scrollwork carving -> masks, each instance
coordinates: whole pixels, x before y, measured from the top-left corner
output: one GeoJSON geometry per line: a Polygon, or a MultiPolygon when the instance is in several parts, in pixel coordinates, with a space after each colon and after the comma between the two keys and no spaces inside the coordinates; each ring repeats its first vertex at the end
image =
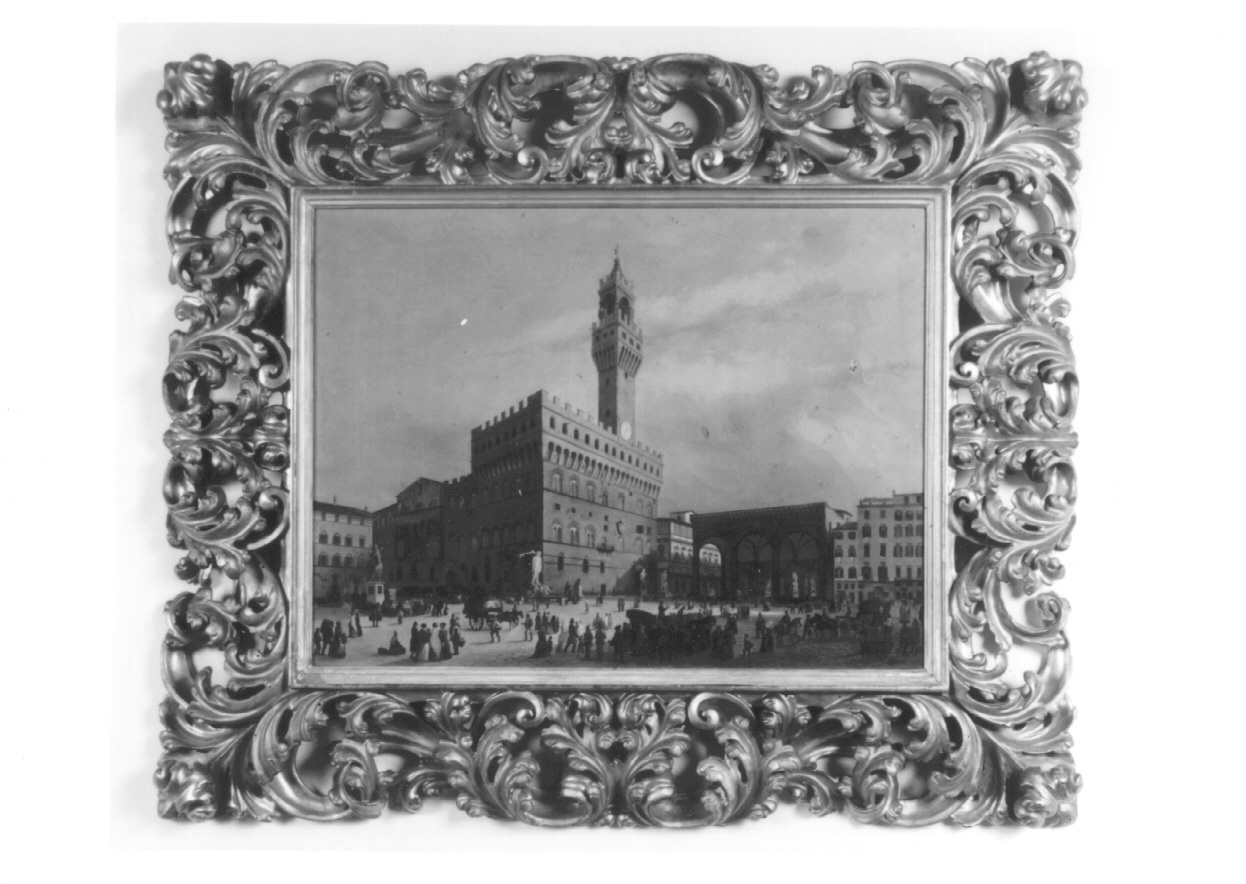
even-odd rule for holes
{"type": "Polygon", "coordinates": [[[472,66],[447,82],[417,70],[395,76],[380,63],[230,64],[203,56],[168,65],[158,103],[168,125],[170,279],[183,290],[164,383],[171,459],[164,480],[170,542],[186,552],[176,572],[189,586],[167,606],[163,754],[156,772],[160,815],[181,819],[299,817],[326,820],[419,810],[427,798],[450,797],[468,814],[540,825],[703,826],[767,817],[782,801],[867,822],[1056,825],[1074,820],[1080,781],[1069,754],[1067,604],[1052,590],[1074,521],[1077,378],[1060,288],[1074,272],[1077,125],[1086,102],[1078,64],[1037,53],[1021,61],[861,63],[841,74],[822,67],[786,83],[768,66],[749,67],[698,54],[635,58],[525,57],[472,66]],[[347,184],[375,186],[521,184],[718,187],[745,184],[928,184],[948,187],[953,197],[951,279],[960,302],[960,327],[953,343],[949,518],[957,537],[959,569],[949,593],[952,677],[947,696],[857,694],[798,699],[791,695],[511,692],[426,698],[367,691],[291,691],[286,679],[288,597],[279,575],[288,514],[289,344],[284,335],[292,186],[347,184]]]}

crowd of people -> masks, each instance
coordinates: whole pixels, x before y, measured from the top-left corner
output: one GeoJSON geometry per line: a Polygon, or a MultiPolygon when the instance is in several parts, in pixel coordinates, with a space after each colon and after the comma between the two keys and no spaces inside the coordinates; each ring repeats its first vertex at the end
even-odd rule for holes
{"type": "MultiPolygon", "coordinates": [[[[681,607],[670,613],[662,602],[655,616],[645,611],[614,624],[614,612],[599,613],[582,623],[570,617],[564,625],[559,615],[546,612],[530,613],[523,619],[524,641],[535,641],[534,659],[564,654],[583,656],[587,660],[605,662],[608,653],[613,664],[625,664],[629,658],[646,658],[661,663],[707,651],[712,659],[734,660],[736,639],[739,629],[737,612],[727,615],[725,624],[719,624],[709,607],[681,607]]],[[[619,604],[617,609],[626,613],[624,605],[619,604]]]]}
{"type": "Polygon", "coordinates": [[[325,618],[319,627],[313,630],[313,656],[326,655],[333,658],[344,658],[346,654],[346,645],[349,638],[362,637],[363,633],[361,619],[358,609],[353,609],[347,618],[347,629],[343,629],[342,620],[335,621],[325,618]]]}
{"type": "MultiPolygon", "coordinates": [[[[703,653],[716,662],[776,653],[776,649],[814,639],[856,639],[862,655],[886,657],[907,656],[922,651],[921,605],[861,604],[859,610],[834,611],[808,603],[781,609],[781,616],[764,601],[754,617],[750,604],[719,604],[717,614],[706,602],[688,603],[672,609],[660,601],[656,615],[639,607],[639,598],[631,611],[621,596],[610,611],[592,612],[592,602],[584,601],[583,618],[542,610],[538,602],[525,614],[514,604],[509,612],[491,608],[482,621],[472,621],[472,628],[486,627],[490,644],[503,642],[503,630],[523,629],[522,642],[534,642],[533,659],[569,655],[600,663],[624,664],[630,659],[643,659],[660,664],[703,653]]],[[[407,644],[394,629],[388,644],[376,648],[377,656],[406,657],[413,663],[446,661],[458,656],[467,643],[459,613],[450,613],[450,604],[442,601],[427,603],[410,600],[386,606],[353,607],[344,621],[325,618],[313,632],[313,655],[344,659],[348,641],[363,637],[362,618],[365,614],[375,628],[390,616],[402,627],[405,617],[445,617],[438,622],[412,622],[407,644]]]]}

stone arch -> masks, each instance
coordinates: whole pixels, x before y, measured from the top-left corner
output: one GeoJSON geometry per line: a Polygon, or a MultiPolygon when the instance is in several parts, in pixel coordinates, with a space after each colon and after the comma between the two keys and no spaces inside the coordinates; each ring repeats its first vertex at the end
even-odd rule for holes
{"type": "Polygon", "coordinates": [[[794,532],[783,538],[779,550],[779,567],[783,598],[804,599],[815,597],[818,593],[818,588],[822,555],[817,541],[805,532],[794,532]]]}
{"type": "Polygon", "coordinates": [[[728,556],[731,546],[727,540],[720,536],[712,536],[694,546],[693,563],[696,591],[701,597],[722,599],[727,597],[729,586],[728,580],[729,560],[728,556]]]}
{"type": "Polygon", "coordinates": [[[735,553],[737,564],[737,586],[739,595],[757,600],[774,596],[775,549],[767,537],[758,533],[752,533],[744,537],[736,544],[735,553]]]}

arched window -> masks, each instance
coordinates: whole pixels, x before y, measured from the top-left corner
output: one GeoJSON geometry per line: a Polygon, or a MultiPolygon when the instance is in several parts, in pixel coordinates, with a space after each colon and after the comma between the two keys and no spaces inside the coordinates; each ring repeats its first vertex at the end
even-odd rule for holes
{"type": "Polygon", "coordinates": [[[609,506],[609,497],[607,489],[603,488],[600,495],[600,503],[604,506],[609,506]]]}
{"type": "Polygon", "coordinates": [[[907,544],[905,548],[905,554],[910,557],[914,555],[914,548],[913,544],[907,544]]]}
{"type": "Polygon", "coordinates": [[[562,474],[559,472],[554,472],[551,476],[551,490],[557,493],[561,493],[563,485],[562,480],[562,474]]]}
{"type": "Polygon", "coordinates": [[[555,418],[551,416],[549,420],[549,427],[552,431],[556,429],[556,423],[555,418]]]}
{"type": "Polygon", "coordinates": [[[842,558],[844,554],[842,546],[836,546],[834,554],[836,558],[842,558]]]}
{"type": "Polygon", "coordinates": [[[562,543],[562,527],[560,523],[556,522],[553,525],[553,529],[554,541],[558,543],[562,543]]]}
{"type": "Polygon", "coordinates": [[[623,493],[619,493],[617,497],[617,507],[622,510],[626,509],[625,508],[625,496],[623,493]]]}
{"type": "Polygon", "coordinates": [[[834,570],[834,578],[843,578],[844,574],[844,569],[841,567],[836,567],[834,570]]]}
{"type": "Polygon", "coordinates": [[[563,553],[559,553],[557,557],[557,570],[561,572],[564,570],[565,563],[565,559],[563,553]]]}
{"type": "Polygon", "coordinates": [[[341,538],[340,534],[334,533],[332,540],[333,545],[341,545],[341,538]]]}
{"type": "Polygon", "coordinates": [[[578,478],[572,477],[569,482],[569,492],[570,496],[579,497],[579,485],[578,478]]]}
{"type": "Polygon", "coordinates": [[[328,566],[329,562],[328,554],[322,553],[317,557],[317,566],[328,566]]]}
{"type": "Polygon", "coordinates": [[[870,510],[867,509],[862,511],[862,520],[870,518],[870,510]]]}
{"type": "Polygon", "coordinates": [[[363,535],[360,535],[358,539],[358,546],[363,547],[367,546],[365,539],[363,535]]]}
{"type": "Polygon", "coordinates": [[[572,524],[569,528],[569,543],[574,546],[578,546],[580,537],[578,525],[572,524]]]}
{"type": "Polygon", "coordinates": [[[338,554],[334,554],[332,558],[332,566],[337,567],[341,567],[341,556],[338,554]]]}
{"type": "Polygon", "coordinates": [[[856,550],[855,546],[849,546],[848,551],[848,558],[856,558],[856,550]]]}
{"type": "Polygon", "coordinates": [[[862,529],[861,535],[863,538],[867,538],[871,537],[872,530],[869,525],[865,525],[862,529]]]}
{"type": "Polygon", "coordinates": [[[848,579],[857,579],[857,571],[856,567],[848,567],[848,579]]]}
{"type": "Polygon", "coordinates": [[[898,544],[894,544],[893,551],[893,555],[897,557],[902,556],[902,549],[901,545],[897,543],[898,544]]]}
{"type": "Polygon", "coordinates": [[[319,535],[318,542],[324,544],[329,544],[329,537],[327,532],[321,532],[319,535]]]}
{"type": "Polygon", "coordinates": [[[597,500],[595,484],[589,481],[586,486],[585,498],[591,502],[597,500]]]}
{"type": "Polygon", "coordinates": [[[900,511],[896,510],[894,514],[895,521],[900,521],[904,518],[904,514],[900,511]]]}
{"type": "Polygon", "coordinates": [[[589,560],[587,557],[582,560],[582,573],[588,574],[590,565],[589,560]]]}
{"type": "Polygon", "coordinates": [[[883,581],[888,581],[888,571],[886,565],[880,565],[878,571],[878,580],[883,581]]]}
{"type": "Polygon", "coordinates": [[[648,502],[646,506],[646,513],[648,517],[653,517],[654,511],[654,507],[652,502],[648,502]]]}
{"type": "Polygon", "coordinates": [[[887,530],[888,530],[886,525],[881,525],[880,527],[879,534],[880,538],[886,538],[888,535],[887,530]]]}
{"type": "Polygon", "coordinates": [[[354,566],[354,560],[353,555],[349,554],[345,556],[344,563],[345,567],[350,568],[354,566]]]}
{"type": "Polygon", "coordinates": [[[862,566],[862,575],[863,579],[868,580],[872,580],[872,568],[868,565],[862,566]]]}
{"type": "Polygon", "coordinates": [[[344,540],[344,544],[349,547],[353,545],[353,537],[350,535],[345,535],[344,540]]]}
{"type": "Polygon", "coordinates": [[[585,529],[585,545],[591,548],[596,547],[596,538],[594,529],[591,526],[585,529]]]}

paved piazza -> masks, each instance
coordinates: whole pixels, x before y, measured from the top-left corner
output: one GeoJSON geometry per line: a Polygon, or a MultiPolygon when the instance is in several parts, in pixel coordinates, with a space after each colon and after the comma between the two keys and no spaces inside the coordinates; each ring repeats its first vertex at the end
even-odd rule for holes
{"type": "MultiPolygon", "coordinates": [[[[450,604],[450,614],[458,614],[466,643],[452,660],[414,663],[407,656],[395,657],[378,654],[378,648],[387,646],[395,632],[409,654],[412,623],[428,624],[436,634],[436,624],[449,622],[449,617],[403,617],[400,625],[396,617],[385,617],[380,626],[374,628],[362,612],[363,636],[347,639],[345,658],[332,658],[323,654],[317,656],[314,665],[337,668],[393,666],[434,670],[447,667],[504,666],[558,668],[605,665],[616,666],[613,650],[608,644],[599,664],[595,648],[591,661],[582,654],[555,653],[543,658],[534,657],[536,638],[525,641],[522,623],[512,627],[502,624],[501,642],[491,642],[488,629],[474,630],[468,627],[460,604],[450,604]]],[[[660,664],[652,658],[626,655],[622,666],[661,667],[786,668],[849,668],[876,667],[913,668],[921,665],[921,654],[884,658],[862,656],[859,643],[855,638],[808,640],[792,643],[780,642],[772,654],[758,654],[754,628],[757,612],[754,608],[736,637],[734,659],[714,659],[708,651],[674,658],[673,662],[660,664]],[[741,655],[745,637],[751,638],[755,650],[749,658],[741,655]]],[[[563,628],[573,619],[581,626],[599,616],[605,620],[607,639],[613,634],[614,627],[628,621],[625,614],[618,611],[616,598],[608,598],[602,606],[594,599],[584,602],[561,605],[556,601],[541,603],[537,610],[557,615],[563,628]]],[[[317,605],[313,610],[316,627],[325,619],[341,622],[345,631],[350,605],[332,607],[317,605]]],[[[784,616],[781,608],[763,614],[770,625],[778,622],[784,616]]],[[[658,602],[641,603],[640,609],[657,615],[658,602]]],[[[668,614],[674,614],[684,602],[677,600],[666,603],[668,614]]],[[[534,610],[531,601],[518,607],[525,616],[534,610]]],[[[713,609],[718,624],[727,622],[716,605],[713,609]]],[[[626,601],[630,611],[635,598],[626,601]]],[[[806,615],[793,610],[792,617],[806,615]]]]}

